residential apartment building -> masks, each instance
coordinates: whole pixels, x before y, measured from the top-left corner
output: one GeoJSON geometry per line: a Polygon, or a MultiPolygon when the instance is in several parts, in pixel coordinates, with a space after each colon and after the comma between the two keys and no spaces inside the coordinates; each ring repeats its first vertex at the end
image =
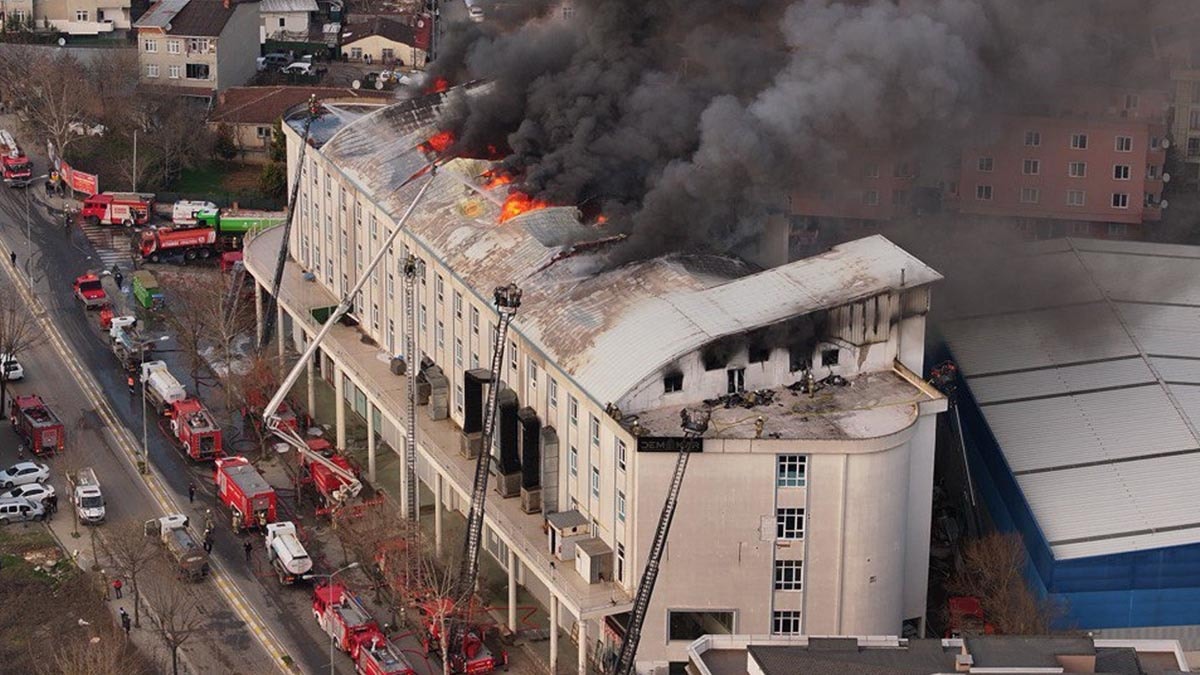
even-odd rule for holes
{"type": "Polygon", "coordinates": [[[1153,55],[1169,72],[1171,103],[1171,135],[1176,147],[1175,153],[1180,165],[1174,178],[1191,190],[1200,189],[1200,48],[1196,46],[1195,35],[1200,28],[1200,7],[1186,0],[1162,0],[1149,6],[1153,55]]]}
{"type": "MultiPolygon", "coordinates": [[[[515,588],[520,584],[548,608],[552,623],[579,637],[578,670],[619,646],[681,443],[694,449],[638,655],[640,672],[685,662],[688,643],[706,633],[896,633],[906,624],[919,629],[925,616],[935,417],[946,401],[921,380],[925,318],[937,273],[878,235],[845,244],[822,255],[759,272],[736,258],[676,254],[617,266],[585,225],[574,207],[551,207],[497,223],[506,193],[481,177],[490,164],[480,160],[438,158],[438,171],[427,177],[438,95],[320,120],[301,166],[297,127],[287,124],[290,176],[300,178],[296,221],[279,296],[279,349],[304,347],[319,328],[318,319],[357,283],[425,182],[431,185],[354,301],[354,327],[336,325],[309,366],[309,377],[329,376],[340,402],[335,422],[338,444],[345,447],[345,407],[361,413],[369,429],[368,476],[373,481],[379,441],[399,450],[407,429],[404,377],[393,374],[386,362],[405,348],[405,290],[400,264],[410,253],[422,260],[412,326],[432,394],[417,415],[418,476],[424,502],[435,509],[435,542],[442,548],[445,514],[468,507],[497,318],[491,289],[515,281],[525,293],[503,353],[493,481],[487,500],[484,545],[508,575],[511,627],[516,629],[515,588]],[[685,439],[679,420],[684,408],[711,414],[707,432],[698,440],[685,439]]],[[[248,243],[245,252],[261,317],[281,241],[282,232],[269,229],[248,243]]],[[[557,661],[559,631],[551,631],[551,661],[557,661]]]]}
{"type": "Polygon", "coordinates": [[[994,142],[964,148],[960,167],[958,212],[974,216],[1014,218],[1041,236],[1090,235],[1123,238],[1136,237],[1142,225],[1159,221],[1166,203],[1162,196],[1165,176],[1168,95],[1160,91],[1081,90],[1068,106],[1038,114],[1009,117],[999,122],[994,142]]]}
{"type": "Polygon", "coordinates": [[[6,3],[6,11],[27,17],[31,7],[33,20],[38,28],[49,27],[70,35],[102,35],[125,31],[131,29],[131,0],[36,0],[26,0],[26,2],[6,3]]]}
{"type": "Polygon", "coordinates": [[[308,41],[311,17],[320,10],[316,0],[261,0],[260,5],[260,42],[264,43],[269,39],[283,41],[308,41]]]}
{"type": "Polygon", "coordinates": [[[181,95],[210,100],[216,92],[246,83],[256,73],[256,59],[259,53],[259,7],[257,2],[233,2],[229,0],[159,0],[136,23],[141,83],[171,88],[181,95]]]}

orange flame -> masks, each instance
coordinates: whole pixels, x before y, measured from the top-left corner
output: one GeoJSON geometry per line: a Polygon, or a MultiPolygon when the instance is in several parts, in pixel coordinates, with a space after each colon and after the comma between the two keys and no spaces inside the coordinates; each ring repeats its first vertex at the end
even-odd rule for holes
{"type": "Polygon", "coordinates": [[[488,170],[483,173],[481,177],[487,180],[484,187],[489,190],[504,185],[513,183],[513,177],[498,170],[488,170]]]}
{"type": "Polygon", "coordinates": [[[608,218],[602,214],[597,217],[596,222],[598,224],[605,224],[608,220],[608,218]]]}
{"type": "Polygon", "coordinates": [[[455,138],[452,132],[448,131],[441,131],[430,138],[419,146],[422,151],[426,153],[441,153],[446,151],[454,143],[455,138]]]}
{"type": "Polygon", "coordinates": [[[523,193],[513,191],[505,200],[502,206],[499,222],[503,223],[515,217],[528,212],[545,208],[551,205],[547,202],[533,198],[523,193]]]}
{"type": "Polygon", "coordinates": [[[427,93],[440,93],[445,91],[449,88],[450,84],[449,80],[444,77],[440,76],[435,78],[430,86],[427,90],[427,93]]]}

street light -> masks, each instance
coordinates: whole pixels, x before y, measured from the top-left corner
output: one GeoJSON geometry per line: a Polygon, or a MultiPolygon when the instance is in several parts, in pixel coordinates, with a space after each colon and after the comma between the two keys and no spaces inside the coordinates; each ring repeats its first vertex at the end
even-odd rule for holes
{"type": "MultiPolygon", "coordinates": [[[[326,578],[331,587],[333,578],[338,574],[344,571],[359,567],[359,562],[352,562],[328,574],[316,574],[310,573],[301,576],[302,580],[310,580],[316,578],[326,578]]],[[[334,636],[333,632],[327,628],[330,640],[329,642],[330,648],[329,654],[330,672],[331,675],[335,675],[334,652],[334,636]]]]}
{"type": "Polygon", "coordinates": [[[143,341],[140,345],[140,361],[139,376],[142,381],[142,441],[141,456],[137,462],[139,473],[148,474],[148,430],[146,408],[146,392],[147,386],[144,368],[147,348],[156,342],[168,341],[171,337],[164,335],[157,338],[143,341]]]}
{"type": "Polygon", "coordinates": [[[31,185],[38,181],[48,178],[50,174],[46,174],[36,177],[30,178],[26,184],[25,188],[26,200],[26,230],[27,246],[26,267],[29,286],[32,292],[33,283],[31,262],[32,256],[31,227],[30,204],[29,190],[31,185]]]}

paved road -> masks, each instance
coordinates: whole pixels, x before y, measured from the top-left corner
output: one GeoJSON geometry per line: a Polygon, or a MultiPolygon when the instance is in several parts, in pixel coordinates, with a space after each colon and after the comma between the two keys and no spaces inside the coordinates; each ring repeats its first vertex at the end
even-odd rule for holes
{"type": "MultiPolygon", "coordinates": [[[[76,274],[101,265],[98,253],[78,228],[67,238],[57,215],[47,214],[40,188],[27,192],[0,188],[0,237],[17,255],[21,277],[32,276],[35,288],[64,342],[98,386],[98,393],[110,402],[114,419],[109,419],[88,399],[50,340],[39,344],[28,357],[27,381],[17,385],[18,390],[41,393],[60,414],[69,430],[70,449],[82,453],[97,469],[103,484],[117,488],[106,491],[114,519],[146,520],[161,515],[164,509],[154,502],[106,426],[123,425],[135,445],[141,434],[140,399],[131,401],[123,376],[100,334],[95,314],[85,314],[72,297],[71,282],[76,274]],[[32,247],[25,243],[26,196],[30,197],[32,247]]],[[[253,612],[277,641],[278,649],[292,659],[301,673],[328,669],[327,642],[312,619],[305,586],[281,589],[273,578],[260,578],[255,571],[265,570],[265,560],[256,559],[253,566],[245,563],[241,548],[242,540],[218,526],[214,561],[231,595],[244,604],[243,612],[253,612]]],[[[194,513],[208,505],[220,514],[211,496],[211,470],[182,458],[151,421],[147,454],[161,482],[160,500],[175,504],[174,510],[187,511],[187,486],[191,481],[202,488],[194,513]]],[[[216,672],[273,672],[271,659],[228,605],[215,599],[221,597],[210,587],[217,640],[212,641],[210,658],[221,665],[216,672]]],[[[338,657],[339,673],[354,671],[347,657],[338,657]]],[[[257,559],[262,557],[261,539],[254,538],[257,559]]],[[[10,293],[13,289],[0,287],[0,292],[10,293]]]]}

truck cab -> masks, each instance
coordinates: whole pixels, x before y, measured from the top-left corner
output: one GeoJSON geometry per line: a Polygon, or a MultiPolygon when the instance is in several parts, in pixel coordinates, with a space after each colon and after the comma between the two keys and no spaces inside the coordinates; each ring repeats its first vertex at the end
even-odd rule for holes
{"type": "Polygon", "coordinates": [[[94,273],[87,273],[76,278],[73,285],[74,295],[83,305],[87,309],[98,309],[108,304],[108,298],[98,275],[94,273]]]}
{"type": "Polygon", "coordinates": [[[298,578],[312,570],[312,560],[299,540],[294,522],[286,521],[276,523],[271,523],[266,526],[265,545],[268,559],[276,571],[281,584],[291,584],[298,578]]]}
{"type": "Polygon", "coordinates": [[[144,523],[145,535],[158,539],[164,546],[178,565],[177,575],[181,578],[191,581],[201,580],[209,574],[210,569],[207,554],[188,530],[188,519],[184,514],[174,513],[144,523]]]}

